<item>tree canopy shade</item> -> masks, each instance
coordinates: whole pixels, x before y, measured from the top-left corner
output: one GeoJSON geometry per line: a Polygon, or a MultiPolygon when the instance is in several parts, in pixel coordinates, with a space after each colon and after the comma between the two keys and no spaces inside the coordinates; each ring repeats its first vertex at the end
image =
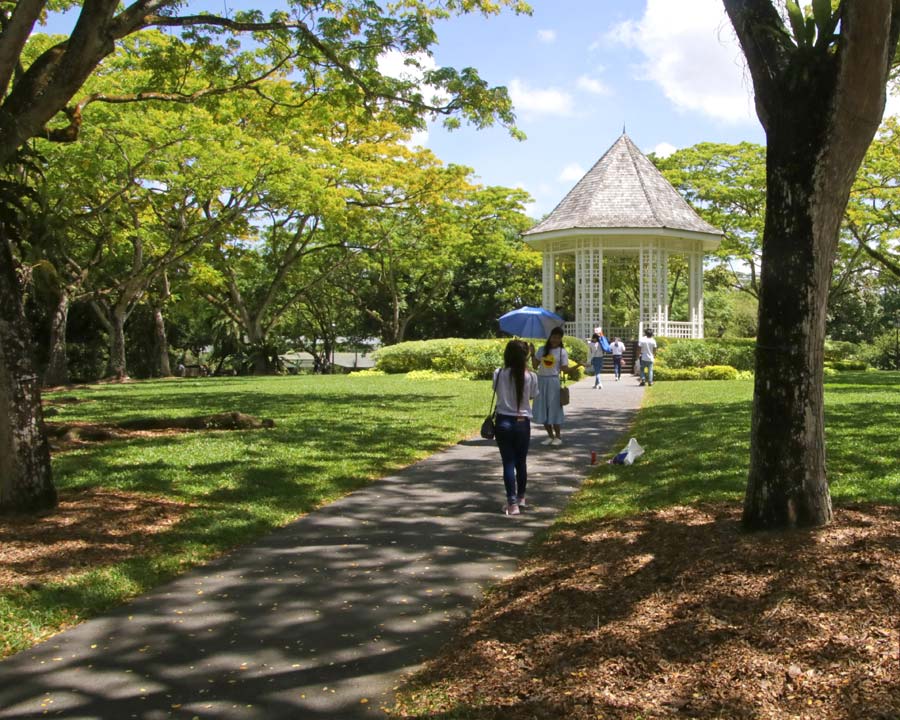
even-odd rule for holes
{"type": "Polygon", "coordinates": [[[823,356],[827,298],[842,218],[857,169],[881,121],[885,102],[885,89],[900,32],[900,0],[869,0],[862,2],[815,0],[808,15],[792,0],[787,1],[785,19],[771,0],[722,0],[747,60],[754,85],[757,113],[767,136],[766,211],[759,292],[760,313],[751,435],[751,458],[743,520],[748,529],[822,525],[830,522],[832,511],[825,466],[823,388],[823,356]]]}
{"type": "Polygon", "coordinates": [[[55,500],[40,402],[40,395],[13,248],[21,243],[21,217],[29,197],[29,142],[38,138],[55,142],[77,141],[89,105],[152,101],[192,103],[242,89],[263,96],[258,82],[278,74],[289,77],[302,104],[321,98],[323,108],[332,102],[387,116],[403,127],[419,126],[427,115],[442,115],[451,127],[465,120],[479,128],[499,121],[516,134],[511,104],[505,89],[489,87],[474,69],[426,68],[415,58],[436,42],[434,22],[453,13],[495,13],[505,8],[527,13],[529,7],[519,0],[402,0],[388,9],[368,0],[293,0],[267,18],[256,9],[222,15],[192,12],[187,3],[161,0],[138,0],[124,7],[116,0],[67,1],[25,0],[0,5],[0,185],[0,406],[10,410],[0,413],[0,510],[31,510],[51,506],[55,500]],[[135,67],[144,71],[144,83],[138,88],[117,89],[114,75],[107,74],[108,86],[86,88],[91,76],[104,76],[104,62],[125,42],[132,42],[135,67]],[[32,36],[34,29],[48,12],[79,8],[71,34],[63,37],[32,36]],[[421,72],[421,79],[384,77],[378,69],[378,58],[388,51],[401,51],[421,72]],[[182,35],[179,43],[157,43],[140,33],[153,27],[182,35]],[[243,47],[239,36],[252,38],[252,47],[243,47]]]}

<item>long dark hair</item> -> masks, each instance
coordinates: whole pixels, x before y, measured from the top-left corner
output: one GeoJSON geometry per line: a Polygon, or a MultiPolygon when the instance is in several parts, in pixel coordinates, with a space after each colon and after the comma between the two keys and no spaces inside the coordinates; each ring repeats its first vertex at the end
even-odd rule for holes
{"type": "Polygon", "coordinates": [[[555,327],[550,332],[544,346],[544,354],[546,355],[550,350],[550,340],[554,335],[558,335],[560,339],[560,347],[564,347],[562,342],[564,335],[563,329],[559,327],[555,327]]]}
{"type": "Polygon", "coordinates": [[[520,407],[524,391],[526,364],[528,353],[527,345],[522,341],[518,340],[512,340],[508,342],[504,352],[504,366],[510,370],[515,383],[517,400],[517,409],[520,407]]]}

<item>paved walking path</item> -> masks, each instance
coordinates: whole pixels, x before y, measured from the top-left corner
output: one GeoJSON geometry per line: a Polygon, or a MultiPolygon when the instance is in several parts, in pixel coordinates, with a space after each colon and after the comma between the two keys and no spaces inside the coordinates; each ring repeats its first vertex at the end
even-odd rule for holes
{"type": "Polygon", "coordinates": [[[160,720],[164,718],[240,719],[321,718],[348,720],[381,717],[402,677],[434,653],[480,597],[482,589],[513,573],[527,542],[558,513],[589,471],[591,450],[597,450],[599,463],[619,449],[619,437],[640,405],[643,390],[632,376],[594,391],[588,379],[573,386],[561,448],[541,446],[545,431],[535,426],[529,461],[529,511],[513,518],[500,513],[504,498],[497,445],[474,437],[318,510],[265,538],[187,574],[109,614],[87,622],[0,663],[0,719],[49,717],[160,720]]]}

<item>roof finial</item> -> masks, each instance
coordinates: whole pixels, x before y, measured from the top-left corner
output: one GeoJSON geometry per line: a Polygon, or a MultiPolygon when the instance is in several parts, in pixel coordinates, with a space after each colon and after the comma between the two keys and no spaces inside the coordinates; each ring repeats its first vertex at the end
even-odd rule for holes
{"type": "Polygon", "coordinates": [[[623,126],[622,135],[625,135],[626,133],[626,127],[625,122],[623,122],[623,126]]]}

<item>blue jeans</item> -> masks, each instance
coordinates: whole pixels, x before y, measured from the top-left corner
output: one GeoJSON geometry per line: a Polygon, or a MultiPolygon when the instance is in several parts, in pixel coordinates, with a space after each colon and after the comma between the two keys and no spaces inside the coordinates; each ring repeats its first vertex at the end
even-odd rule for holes
{"type": "Polygon", "coordinates": [[[653,361],[640,360],[641,380],[642,384],[645,380],[645,375],[648,383],[652,385],[653,381],[653,361]]]}
{"type": "Polygon", "coordinates": [[[600,377],[603,361],[603,357],[595,357],[591,359],[593,372],[595,376],[595,384],[601,383],[600,377]]]}
{"type": "Polygon", "coordinates": [[[527,467],[526,462],[530,441],[531,424],[528,418],[519,418],[510,415],[498,414],[496,423],[495,438],[500,451],[503,467],[503,476],[508,504],[513,504],[525,496],[527,480],[527,467]]]}
{"type": "Polygon", "coordinates": [[[613,361],[614,375],[616,379],[620,378],[621,374],[622,356],[620,355],[613,355],[612,358],[613,361]]]}

